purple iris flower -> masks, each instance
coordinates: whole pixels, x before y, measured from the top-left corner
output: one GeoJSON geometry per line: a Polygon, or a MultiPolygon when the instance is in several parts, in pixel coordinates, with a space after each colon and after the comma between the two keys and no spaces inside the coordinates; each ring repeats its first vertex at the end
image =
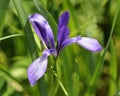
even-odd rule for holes
{"type": "Polygon", "coordinates": [[[41,57],[38,58],[34,61],[32,63],[29,67],[28,70],[28,78],[30,82],[31,86],[33,86],[36,82],[39,79],[44,75],[47,67],[48,61],[48,56],[52,54],[52,55],[56,57],[58,56],[60,51],[65,47],[71,44],[75,43],[83,47],[88,50],[95,52],[99,51],[103,48],[101,46],[96,39],[92,39],[92,38],[78,36],[71,38],[69,38],[70,32],[70,31],[67,25],[69,20],[70,14],[69,16],[69,12],[65,11],[59,18],[58,24],[58,28],[57,43],[57,47],[55,44],[53,33],[51,28],[48,22],[47,21],[42,15],[38,14],[34,14],[30,16],[29,15],[29,20],[31,23],[36,33],[40,38],[42,42],[46,44],[47,48],[47,49],[44,50],[41,56],[41,57]]]}

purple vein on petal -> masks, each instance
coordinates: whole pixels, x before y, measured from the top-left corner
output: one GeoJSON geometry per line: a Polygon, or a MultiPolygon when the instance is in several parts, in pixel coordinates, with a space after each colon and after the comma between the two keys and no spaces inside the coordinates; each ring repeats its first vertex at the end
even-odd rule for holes
{"type": "Polygon", "coordinates": [[[58,44],[59,48],[65,39],[66,40],[69,36],[70,32],[69,33],[69,28],[67,26],[69,20],[70,14],[69,16],[69,12],[65,11],[59,18],[58,25],[58,35],[57,36],[58,44]]]}
{"type": "Polygon", "coordinates": [[[44,74],[46,70],[47,66],[47,62],[48,62],[47,58],[43,60],[42,59],[41,57],[37,59],[33,62],[32,63],[29,67],[28,70],[28,78],[31,85],[31,86],[35,86],[34,85],[38,79],[42,77],[44,74]]]}
{"type": "Polygon", "coordinates": [[[51,27],[50,26],[47,21],[42,15],[38,14],[34,14],[30,16],[29,15],[29,20],[33,26],[34,29],[36,33],[40,38],[43,42],[45,42],[48,47],[51,48],[55,48],[54,39],[54,38],[51,27]]]}
{"type": "Polygon", "coordinates": [[[61,28],[60,28],[58,37],[57,38],[58,42],[58,46],[61,47],[62,44],[69,36],[70,31],[69,31],[68,27],[64,26],[61,28]]]}

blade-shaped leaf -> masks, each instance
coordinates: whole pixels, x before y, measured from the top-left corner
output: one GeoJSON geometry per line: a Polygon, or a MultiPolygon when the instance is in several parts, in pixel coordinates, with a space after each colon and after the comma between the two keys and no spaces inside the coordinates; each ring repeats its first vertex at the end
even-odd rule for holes
{"type": "Polygon", "coordinates": [[[1,30],[2,32],[2,29],[4,22],[6,11],[9,5],[10,0],[0,0],[0,38],[2,34],[1,30]]]}
{"type": "Polygon", "coordinates": [[[1,75],[0,78],[0,95],[4,94],[5,90],[6,92],[7,87],[7,83],[3,77],[1,75]]]}
{"type": "Polygon", "coordinates": [[[25,35],[26,35],[29,48],[32,58],[32,59],[36,59],[38,56],[38,54],[36,48],[35,40],[34,39],[30,25],[28,21],[28,17],[27,17],[26,13],[22,4],[22,0],[13,0],[13,2],[16,8],[18,15],[19,18],[21,22],[21,24],[24,29],[25,35]]]}
{"type": "Polygon", "coordinates": [[[110,83],[109,88],[109,96],[114,96],[116,94],[116,90],[117,86],[116,87],[117,81],[117,68],[116,57],[115,48],[113,42],[113,40],[111,40],[110,47],[111,51],[110,49],[111,53],[110,66],[110,81],[109,85],[110,83]]]}
{"type": "Polygon", "coordinates": [[[88,86],[88,88],[86,92],[85,96],[92,96],[94,93],[96,86],[97,83],[99,79],[100,75],[101,72],[103,67],[105,55],[108,49],[110,42],[110,41],[112,37],[113,31],[114,33],[116,26],[115,28],[116,22],[120,21],[118,17],[118,15],[120,12],[120,5],[119,7],[120,2],[118,2],[118,9],[114,17],[114,18],[111,30],[107,44],[103,53],[96,67],[96,69],[92,77],[88,86]]]}

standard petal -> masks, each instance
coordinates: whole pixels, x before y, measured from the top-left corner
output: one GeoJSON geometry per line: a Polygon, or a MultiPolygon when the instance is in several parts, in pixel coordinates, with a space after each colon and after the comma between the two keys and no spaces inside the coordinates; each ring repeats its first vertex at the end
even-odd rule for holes
{"type": "Polygon", "coordinates": [[[48,62],[47,58],[50,54],[54,54],[55,52],[55,50],[51,49],[47,49],[49,50],[45,50],[40,58],[38,58],[34,61],[32,63],[29,67],[28,70],[28,78],[31,85],[32,87],[36,82],[36,81],[42,77],[45,73],[47,66],[48,62]]]}
{"type": "Polygon", "coordinates": [[[65,11],[67,12],[65,12],[59,17],[58,26],[58,36],[57,34],[58,47],[60,47],[64,40],[65,41],[69,36],[70,32],[68,27],[67,26],[69,20],[70,14],[69,16],[69,12],[65,11]]]}
{"type": "Polygon", "coordinates": [[[51,27],[50,26],[47,21],[42,15],[38,14],[34,14],[30,16],[29,15],[29,20],[31,23],[35,31],[42,41],[46,43],[47,47],[51,48],[55,48],[54,39],[54,38],[51,27]]]}
{"type": "Polygon", "coordinates": [[[77,43],[79,45],[85,48],[85,49],[95,52],[103,50],[102,49],[101,45],[100,45],[96,39],[86,37],[82,37],[77,43]]]}
{"type": "Polygon", "coordinates": [[[67,11],[66,11],[59,17],[58,26],[60,28],[64,26],[67,26],[70,16],[69,12],[67,11]]]}
{"type": "Polygon", "coordinates": [[[64,27],[60,28],[58,38],[57,36],[58,43],[59,48],[65,40],[69,37],[69,30],[67,26],[62,26],[64,27]]]}

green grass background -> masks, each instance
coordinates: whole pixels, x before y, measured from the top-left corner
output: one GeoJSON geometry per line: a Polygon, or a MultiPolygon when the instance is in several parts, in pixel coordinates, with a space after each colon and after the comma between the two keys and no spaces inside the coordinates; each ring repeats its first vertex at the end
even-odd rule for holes
{"type": "Polygon", "coordinates": [[[0,0],[0,96],[120,96],[120,0],[0,0]],[[48,21],[53,31],[55,38],[57,35],[57,25],[59,16],[66,10],[70,12],[70,20],[68,25],[70,29],[70,37],[73,37],[77,35],[91,37],[97,39],[102,46],[102,51],[94,53],[86,50],[79,46],[75,44],[69,46],[62,50],[57,60],[55,60],[51,55],[49,58],[49,62],[47,70],[44,76],[38,81],[34,87],[31,87],[29,82],[27,78],[27,69],[31,62],[41,55],[42,51],[43,51],[40,40],[34,31],[32,27],[28,21],[28,16],[32,14],[37,13],[42,14],[48,21]]]}

